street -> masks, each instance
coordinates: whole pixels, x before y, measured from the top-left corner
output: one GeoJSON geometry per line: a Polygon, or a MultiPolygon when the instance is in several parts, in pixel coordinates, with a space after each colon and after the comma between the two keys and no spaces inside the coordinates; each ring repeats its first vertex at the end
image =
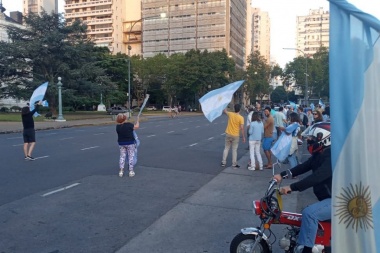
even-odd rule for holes
{"type": "MultiPolygon", "coordinates": [[[[118,160],[119,154],[114,125],[93,126],[37,131],[37,141],[34,153],[35,161],[24,161],[22,149],[22,137],[20,133],[0,135],[1,172],[0,185],[1,196],[0,201],[0,252],[8,253],[29,252],[33,253],[70,252],[228,252],[230,240],[244,227],[258,225],[257,220],[253,215],[251,204],[253,199],[260,198],[265,190],[272,171],[253,172],[246,170],[247,156],[246,144],[240,143],[238,154],[242,167],[237,170],[219,167],[224,146],[224,133],[227,117],[223,115],[210,124],[203,116],[180,117],[173,119],[157,118],[141,123],[137,133],[141,141],[138,153],[138,164],[135,177],[118,178],[118,160]]],[[[288,211],[295,211],[297,199],[295,194],[284,203],[288,211]]],[[[227,166],[231,166],[231,153],[227,160],[227,166]]]]}

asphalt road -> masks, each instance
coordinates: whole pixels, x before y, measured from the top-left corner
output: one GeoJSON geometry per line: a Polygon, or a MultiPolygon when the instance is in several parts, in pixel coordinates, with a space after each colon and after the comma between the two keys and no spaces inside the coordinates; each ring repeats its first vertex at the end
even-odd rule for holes
{"type": "MultiPolygon", "coordinates": [[[[36,148],[33,154],[35,161],[25,161],[22,150],[22,138],[20,133],[0,135],[0,157],[1,161],[0,174],[0,253],[28,252],[32,253],[91,252],[115,252],[133,238],[153,224],[157,220],[206,184],[222,171],[220,164],[224,143],[224,132],[227,119],[224,115],[210,124],[203,116],[180,117],[173,119],[164,118],[154,119],[141,123],[138,133],[141,143],[138,153],[138,164],[135,178],[118,177],[118,158],[119,154],[114,125],[70,128],[38,131],[36,148]]],[[[238,151],[239,158],[247,152],[245,148],[247,144],[241,144],[238,151]]],[[[227,166],[231,165],[231,156],[229,156],[227,166]]]]}

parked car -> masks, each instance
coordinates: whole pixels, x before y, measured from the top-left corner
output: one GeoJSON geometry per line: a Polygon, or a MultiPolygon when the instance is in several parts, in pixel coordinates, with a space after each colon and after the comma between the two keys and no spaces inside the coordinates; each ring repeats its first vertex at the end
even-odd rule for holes
{"type": "Polygon", "coordinates": [[[171,111],[171,107],[169,106],[163,106],[162,111],[165,111],[170,112],[171,111]]]}
{"type": "Polygon", "coordinates": [[[149,106],[145,109],[148,111],[155,111],[158,109],[154,106],[149,106]]]}
{"type": "Polygon", "coordinates": [[[120,113],[125,113],[129,110],[127,108],[119,106],[114,106],[116,107],[109,107],[111,108],[107,109],[107,113],[111,115],[116,115],[120,113]]]}

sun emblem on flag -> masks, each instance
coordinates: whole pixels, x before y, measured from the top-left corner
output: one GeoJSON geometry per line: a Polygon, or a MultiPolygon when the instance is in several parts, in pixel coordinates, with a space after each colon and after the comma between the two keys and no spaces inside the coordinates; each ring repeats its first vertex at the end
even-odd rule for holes
{"type": "Polygon", "coordinates": [[[339,224],[343,222],[346,226],[346,229],[350,227],[358,232],[358,228],[366,230],[370,228],[374,229],[373,224],[371,201],[371,195],[369,187],[368,185],[365,189],[360,182],[360,185],[355,185],[355,188],[351,183],[350,187],[342,188],[342,192],[340,196],[336,196],[337,200],[337,205],[333,206],[337,208],[335,216],[338,216],[339,224]]]}

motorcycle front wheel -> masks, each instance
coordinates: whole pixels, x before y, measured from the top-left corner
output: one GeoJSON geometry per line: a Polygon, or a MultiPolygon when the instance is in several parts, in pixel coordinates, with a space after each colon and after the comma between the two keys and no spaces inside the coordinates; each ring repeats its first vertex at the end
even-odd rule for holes
{"type": "Polygon", "coordinates": [[[237,235],[236,235],[232,241],[230,245],[230,253],[270,253],[269,247],[267,243],[263,240],[260,240],[260,241],[254,251],[252,251],[252,248],[256,241],[256,235],[249,234],[247,235],[241,233],[237,235]]]}

